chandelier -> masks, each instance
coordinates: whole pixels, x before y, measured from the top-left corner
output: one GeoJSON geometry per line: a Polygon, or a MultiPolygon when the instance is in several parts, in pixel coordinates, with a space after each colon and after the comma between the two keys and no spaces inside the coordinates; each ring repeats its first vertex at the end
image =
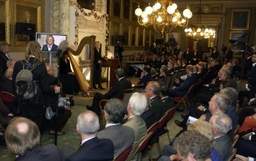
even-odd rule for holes
{"type": "Polygon", "coordinates": [[[183,17],[177,8],[177,4],[172,2],[171,0],[158,0],[154,5],[152,8],[150,5],[146,7],[144,11],[143,12],[139,5],[135,12],[136,17],[137,15],[137,22],[141,25],[147,27],[152,25],[155,31],[161,33],[163,37],[165,33],[171,32],[176,26],[185,27],[188,25],[189,20],[192,16],[192,13],[188,7],[183,11],[183,17]]]}
{"type": "Polygon", "coordinates": [[[200,1],[200,3],[198,13],[197,22],[194,28],[185,28],[185,30],[184,30],[186,34],[186,36],[191,37],[196,40],[205,39],[213,38],[214,40],[215,36],[215,32],[216,34],[215,28],[209,27],[211,28],[203,27],[202,28],[201,19],[201,0],[200,1]]]}

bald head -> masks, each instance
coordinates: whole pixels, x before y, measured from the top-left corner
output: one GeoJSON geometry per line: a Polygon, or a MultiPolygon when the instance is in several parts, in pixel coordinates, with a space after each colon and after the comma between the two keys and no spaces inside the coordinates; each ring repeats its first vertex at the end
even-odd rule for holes
{"type": "Polygon", "coordinates": [[[77,131],[81,134],[85,135],[96,134],[96,133],[99,129],[99,119],[97,115],[93,112],[89,110],[88,110],[84,112],[79,115],[77,121],[77,131]]]}
{"type": "Polygon", "coordinates": [[[46,65],[47,73],[52,76],[54,76],[54,70],[52,66],[50,65],[46,65]]]}

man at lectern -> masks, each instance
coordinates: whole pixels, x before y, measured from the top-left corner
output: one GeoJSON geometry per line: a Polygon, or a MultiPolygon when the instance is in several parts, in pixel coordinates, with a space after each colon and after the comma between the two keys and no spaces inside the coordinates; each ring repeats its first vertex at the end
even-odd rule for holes
{"type": "Polygon", "coordinates": [[[42,51],[57,51],[58,49],[58,47],[55,43],[54,45],[54,41],[55,41],[53,36],[51,35],[47,35],[46,42],[46,43],[44,46],[43,44],[42,51]]]}
{"type": "Polygon", "coordinates": [[[94,73],[93,88],[95,89],[99,89],[97,88],[101,89],[101,90],[105,89],[101,86],[101,64],[103,61],[107,61],[103,58],[102,59],[101,52],[101,47],[99,42],[97,42],[95,43],[94,58],[94,73]],[[96,86],[96,84],[98,84],[98,88],[96,86]]]}

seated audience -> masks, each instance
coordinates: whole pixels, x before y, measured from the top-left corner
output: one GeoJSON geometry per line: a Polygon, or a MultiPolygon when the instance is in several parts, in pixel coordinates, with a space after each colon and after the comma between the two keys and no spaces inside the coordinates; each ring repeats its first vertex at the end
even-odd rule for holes
{"type": "Polygon", "coordinates": [[[169,92],[169,88],[168,88],[164,85],[161,86],[161,91],[159,95],[164,106],[164,110],[165,112],[169,110],[170,108],[174,107],[174,102],[172,98],[168,96],[169,92]]]}
{"type": "Polygon", "coordinates": [[[16,161],[36,161],[34,160],[47,161],[53,160],[56,161],[62,161],[61,154],[58,148],[54,145],[49,145],[41,146],[40,143],[40,132],[37,125],[29,119],[21,117],[17,117],[12,120],[11,121],[7,128],[5,133],[5,137],[7,145],[8,150],[12,153],[16,155],[16,161]]]}
{"type": "Polygon", "coordinates": [[[126,126],[131,127],[134,131],[134,140],[133,144],[132,149],[128,157],[132,161],[142,160],[141,155],[141,153],[137,153],[132,159],[131,157],[133,154],[135,150],[140,143],[143,138],[147,135],[147,128],[145,123],[141,117],[140,117],[145,110],[147,106],[147,98],[145,94],[135,92],[131,97],[127,106],[128,117],[128,121],[122,126],[126,126]]]}
{"type": "Polygon", "coordinates": [[[214,147],[217,152],[218,152],[220,156],[223,161],[227,161],[232,153],[232,144],[231,140],[227,134],[232,128],[232,122],[228,115],[225,114],[221,112],[220,112],[213,114],[209,122],[211,125],[213,129],[214,133],[214,139],[215,143],[213,147],[214,147]]]}
{"type": "Polygon", "coordinates": [[[151,70],[150,66],[147,65],[147,67],[146,65],[141,73],[140,81],[136,84],[140,85],[144,85],[144,88],[146,86],[147,82],[151,79],[151,75],[150,70],[151,70]]]}
{"type": "Polygon", "coordinates": [[[63,88],[63,93],[68,94],[78,94],[80,90],[79,84],[78,83],[74,71],[73,73],[70,66],[70,62],[68,58],[68,52],[66,51],[64,51],[62,57],[60,59],[60,80],[62,84],[63,88]]]}
{"type": "Polygon", "coordinates": [[[131,82],[124,77],[125,75],[125,73],[123,69],[121,68],[119,68],[115,70],[116,77],[118,81],[114,83],[110,90],[105,94],[104,95],[98,92],[96,92],[93,99],[92,106],[86,105],[86,109],[94,111],[99,117],[100,115],[100,111],[99,102],[103,99],[109,99],[114,98],[121,99],[123,95],[124,90],[132,88],[132,86],[131,82]]]}
{"type": "Polygon", "coordinates": [[[174,86],[170,89],[169,93],[169,97],[170,96],[173,98],[177,96],[182,97],[187,93],[190,87],[198,81],[196,76],[197,75],[193,74],[193,67],[192,65],[188,65],[186,68],[186,72],[188,76],[187,75],[187,80],[186,78],[182,84],[177,78],[175,81],[178,85],[179,84],[178,86],[174,86]]]}
{"type": "Polygon", "coordinates": [[[160,69],[160,75],[158,76],[162,77],[165,77],[167,74],[168,70],[166,65],[162,65],[160,69]]]}
{"type": "Polygon", "coordinates": [[[145,122],[148,128],[157,121],[164,115],[166,111],[166,107],[165,106],[162,102],[160,96],[159,98],[160,91],[161,93],[161,88],[158,82],[154,81],[150,81],[147,85],[145,89],[145,93],[148,98],[150,99],[150,103],[146,111],[142,114],[142,118],[145,122]]]}
{"type": "Polygon", "coordinates": [[[105,138],[109,139],[113,142],[114,148],[114,157],[115,157],[121,153],[129,147],[129,146],[133,144],[134,138],[134,133],[133,129],[127,126],[122,126],[121,124],[125,115],[127,111],[126,109],[126,105],[121,101],[115,98],[108,100],[104,107],[104,111],[106,123],[105,129],[102,130],[97,133],[97,137],[101,139],[101,138],[105,138]]]}
{"type": "Polygon", "coordinates": [[[174,72],[174,62],[172,61],[168,61],[167,66],[168,72],[167,70],[168,75],[170,72],[170,74],[174,72]]]}
{"type": "Polygon", "coordinates": [[[5,106],[4,102],[0,99],[0,124],[5,127],[6,127],[13,116],[14,116],[13,113],[11,113],[9,109],[5,106]]]}
{"type": "Polygon", "coordinates": [[[96,135],[96,134],[99,129],[99,119],[97,115],[93,112],[88,110],[79,115],[77,119],[76,129],[77,131],[80,135],[82,142],[81,141],[81,146],[76,151],[73,149],[69,147],[63,147],[62,151],[64,155],[71,154],[64,160],[67,161],[85,161],[100,160],[109,161],[113,159],[114,153],[114,149],[112,141],[108,139],[99,139],[96,135]]]}

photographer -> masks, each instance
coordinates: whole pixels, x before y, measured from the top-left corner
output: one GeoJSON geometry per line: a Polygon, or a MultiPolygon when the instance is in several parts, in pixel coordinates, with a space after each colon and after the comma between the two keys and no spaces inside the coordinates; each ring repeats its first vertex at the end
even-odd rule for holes
{"type": "Polygon", "coordinates": [[[119,58],[120,67],[122,67],[122,62],[123,58],[122,53],[124,50],[122,44],[119,40],[116,41],[115,50],[115,58],[119,58]]]}

